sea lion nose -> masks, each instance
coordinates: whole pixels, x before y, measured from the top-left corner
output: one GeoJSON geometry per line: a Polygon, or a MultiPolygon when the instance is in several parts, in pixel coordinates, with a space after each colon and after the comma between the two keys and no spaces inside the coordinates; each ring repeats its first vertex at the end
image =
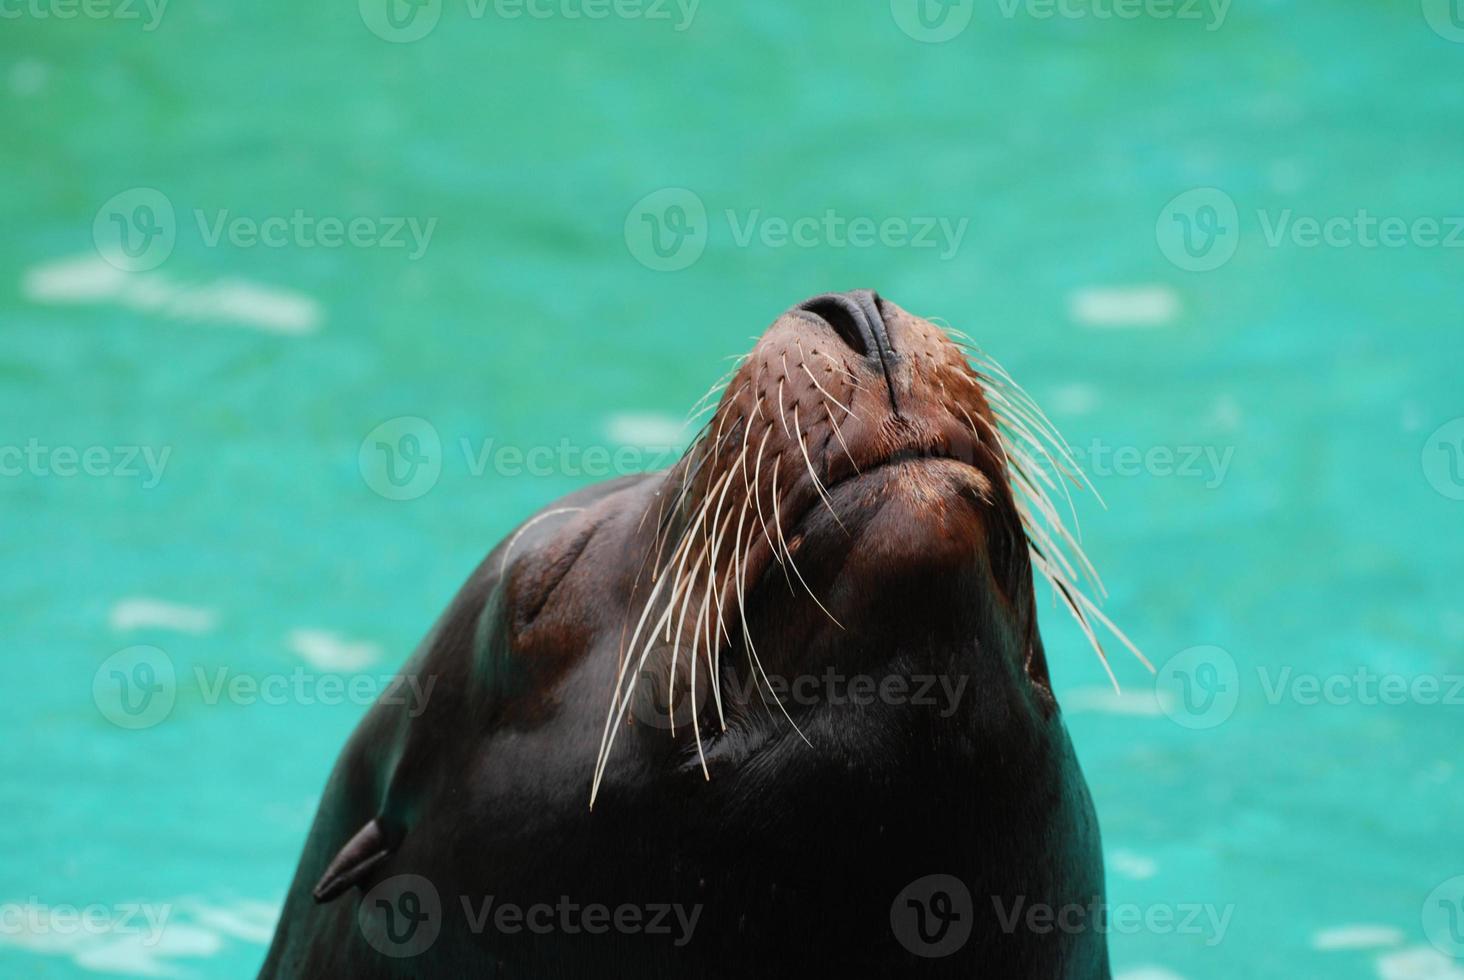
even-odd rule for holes
{"type": "Polygon", "coordinates": [[[878,295],[874,290],[863,289],[842,293],[826,293],[803,302],[796,308],[814,314],[829,323],[850,348],[865,357],[877,357],[881,351],[889,350],[890,346],[878,295]]]}
{"type": "Polygon", "coordinates": [[[900,416],[891,369],[896,360],[883,312],[880,298],[874,290],[862,289],[841,293],[827,293],[812,298],[800,304],[796,309],[813,314],[826,321],[852,350],[878,364],[886,382],[892,409],[896,417],[900,416]]]}

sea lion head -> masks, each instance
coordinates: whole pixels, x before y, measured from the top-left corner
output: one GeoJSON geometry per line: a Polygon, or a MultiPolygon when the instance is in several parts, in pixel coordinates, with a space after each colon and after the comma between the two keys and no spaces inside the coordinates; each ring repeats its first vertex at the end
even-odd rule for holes
{"type": "MultiPolygon", "coordinates": [[[[1055,908],[1086,904],[1102,894],[1101,850],[1091,802],[1054,701],[1035,612],[1034,579],[1045,578],[1097,643],[1090,621],[1109,625],[1078,585],[1088,566],[1064,528],[1054,496],[1072,457],[1043,414],[994,362],[964,339],[868,291],[818,296],[783,312],[710,395],[702,432],[675,466],[582,489],[530,518],[491,554],[452,603],[406,672],[435,684],[420,713],[383,697],[352,739],[313,830],[300,877],[320,904],[404,869],[436,881],[443,894],[517,896],[522,907],[557,894],[611,905],[653,894],[707,909],[692,962],[765,968],[771,955],[801,957],[799,973],[817,973],[829,958],[890,976],[909,963],[881,924],[894,921],[888,901],[940,872],[986,894],[1055,908]],[[345,842],[328,862],[320,848],[345,842]]],[[[1102,930],[1055,937],[1010,934],[993,915],[972,910],[966,927],[985,930],[949,972],[969,976],[973,959],[998,975],[1107,975],[1102,930]]],[[[584,947],[489,937],[458,927],[433,954],[459,964],[485,952],[532,975],[555,973],[584,947]]],[[[300,957],[301,942],[331,958],[358,904],[306,916],[296,891],[271,957],[276,964],[300,957]]],[[[652,948],[596,944],[583,961],[597,969],[652,948]]],[[[661,949],[635,975],[697,974],[661,949]]]]}
{"type": "Polygon", "coordinates": [[[1065,476],[1077,477],[1070,451],[1034,402],[969,339],[921,318],[869,290],[819,295],[784,312],[704,400],[709,417],[682,460],[652,481],[637,514],[590,512],[558,532],[518,577],[532,585],[522,603],[538,611],[551,602],[557,649],[613,641],[618,666],[595,778],[597,788],[612,746],[626,721],[647,720],[637,707],[648,683],[668,709],[669,725],[692,735],[705,770],[706,741],[769,718],[767,693],[778,686],[780,717],[796,729],[807,705],[784,696],[802,677],[938,674],[980,689],[979,709],[995,717],[1041,720],[1055,709],[1034,601],[1034,572],[1049,581],[1101,654],[1092,622],[1108,623],[1081,587],[1091,568],[1063,524],[1056,496],[1065,476]],[[625,574],[621,588],[565,572],[590,549],[615,556],[625,574]]]}

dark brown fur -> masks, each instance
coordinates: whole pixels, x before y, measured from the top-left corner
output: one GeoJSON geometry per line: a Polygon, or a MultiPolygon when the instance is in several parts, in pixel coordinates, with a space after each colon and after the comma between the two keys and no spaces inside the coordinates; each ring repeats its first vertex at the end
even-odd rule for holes
{"type": "Polygon", "coordinates": [[[1026,536],[982,380],[942,330],[870,294],[850,294],[785,313],[734,373],[699,442],[671,471],[596,486],[560,501],[487,557],[405,669],[437,683],[421,717],[380,704],[363,720],[330,780],[262,976],[692,977],[813,975],[1107,978],[1103,934],[1040,934],[1003,927],[996,906],[1101,902],[1102,871],[1096,819],[1051,692],[1036,616],[1026,536]],[[602,935],[475,930],[465,908],[489,895],[500,903],[673,904],[701,910],[690,941],[613,930],[602,935]],[[948,706],[815,700],[770,707],[766,682],[817,676],[828,669],[894,682],[926,677],[963,681],[964,698],[948,706]],[[930,874],[950,875],[970,890],[970,938],[942,957],[918,957],[897,924],[902,889],[930,874]],[[413,956],[386,956],[368,940],[380,891],[406,874],[428,881],[442,908],[436,939],[413,956]],[[656,624],[676,583],[677,546],[686,542],[689,626],[668,643],[664,629],[635,633],[646,603],[656,624]],[[674,650],[677,695],[694,708],[671,734],[642,696],[649,685],[668,689],[674,650]],[[591,810],[590,795],[614,698],[625,699],[591,810]],[[700,696],[691,702],[692,650],[699,668],[700,696]],[[718,678],[721,711],[706,681],[718,678]]]}

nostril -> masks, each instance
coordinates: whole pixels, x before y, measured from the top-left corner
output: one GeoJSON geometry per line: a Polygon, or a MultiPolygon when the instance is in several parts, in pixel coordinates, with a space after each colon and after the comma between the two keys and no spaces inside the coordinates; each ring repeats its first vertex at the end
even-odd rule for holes
{"type": "Polygon", "coordinates": [[[832,293],[819,296],[800,304],[799,309],[815,314],[830,324],[849,347],[864,356],[876,356],[886,346],[883,313],[878,295],[873,290],[858,290],[848,293],[832,293]]]}
{"type": "Polygon", "coordinates": [[[874,339],[864,321],[863,311],[849,301],[848,297],[830,294],[814,298],[804,303],[798,308],[814,314],[827,322],[849,347],[862,356],[868,356],[874,352],[874,339]]]}
{"type": "Polygon", "coordinates": [[[873,290],[856,290],[848,293],[831,293],[815,297],[801,304],[797,309],[816,315],[829,324],[851,349],[866,358],[877,359],[888,389],[892,408],[897,418],[900,414],[891,369],[897,359],[887,329],[882,300],[873,290]]]}

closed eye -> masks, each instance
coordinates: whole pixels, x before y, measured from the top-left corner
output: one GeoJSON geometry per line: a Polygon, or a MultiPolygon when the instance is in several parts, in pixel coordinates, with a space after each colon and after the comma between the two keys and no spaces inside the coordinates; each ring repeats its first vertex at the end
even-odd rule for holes
{"type": "Polygon", "coordinates": [[[531,628],[557,589],[578,561],[597,529],[598,524],[586,524],[571,535],[559,535],[549,542],[539,553],[523,558],[515,565],[511,593],[514,597],[514,624],[517,632],[531,628]]]}

